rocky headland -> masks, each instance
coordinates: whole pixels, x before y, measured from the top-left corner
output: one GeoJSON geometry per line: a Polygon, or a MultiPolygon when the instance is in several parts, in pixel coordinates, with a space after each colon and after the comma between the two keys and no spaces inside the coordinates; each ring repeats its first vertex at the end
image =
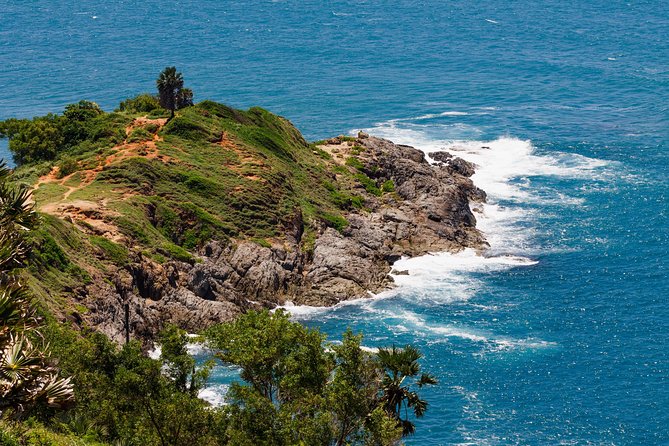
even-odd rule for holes
{"type": "Polygon", "coordinates": [[[211,241],[197,251],[198,263],[171,261],[161,265],[139,255],[127,268],[118,271],[118,280],[114,287],[105,282],[95,282],[81,293],[83,302],[90,310],[86,317],[88,323],[115,339],[121,339],[124,332],[124,303],[128,303],[130,311],[130,330],[135,336],[150,337],[168,321],[191,331],[200,330],[210,324],[227,320],[248,309],[271,308],[290,302],[297,305],[330,306],[345,300],[366,297],[393,287],[392,264],[403,256],[416,256],[438,251],[458,251],[467,247],[481,249],[487,244],[476,227],[476,220],[470,209],[470,203],[485,201],[485,193],[474,185],[470,178],[475,166],[444,151],[433,155],[439,163],[430,165],[420,150],[362,134],[356,139],[337,137],[320,146],[343,165],[354,146],[365,173],[380,182],[393,181],[395,193],[385,199],[359,190],[365,197],[366,209],[345,214],[348,225],[340,231],[324,226],[316,237],[313,253],[304,253],[299,248],[305,224],[297,214],[287,229],[285,242],[267,247],[251,241],[211,241]]]}
{"type": "Polygon", "coordinates": [[[271,308],[291,302],[296,305],[330,306],[345,300],[366,297],[393,287],[392,264],[403,256],[486,247],[485,239],[477,229],[470,203],[485,201],[486,196],[470,179],[475,166],[444,151],[430,154],[435,163],[428,163],[422,151],[361,133],[356,137],[340,137],[309,144],[288,121],[258,108],[244,112],[206,101],[181,112],[172,121],[139,114],[103,114],[96,118],[120,127],[114,140],[73,160],[58,161],[36,178],[33,170],[19,168],[18,173],[32,183],[38,210],[43,213],[46,225],[38,239],[41,258],[50,259],[32,271],[42,286],[34,287],[57,317],[99,330],[120,343],[128,335],[149,340],[169,322],[194,332],[250,309],[271,308]]]}

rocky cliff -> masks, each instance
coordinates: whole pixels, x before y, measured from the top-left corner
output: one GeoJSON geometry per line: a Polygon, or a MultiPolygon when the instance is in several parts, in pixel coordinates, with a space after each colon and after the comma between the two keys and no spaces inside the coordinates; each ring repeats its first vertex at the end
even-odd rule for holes
{"type": "Polygon", "coordinates": [[[120,342],[125,336],[127,323],[130,336],[149,339],[169,321],[194,332],[251,308],[272,308],[287,302],[325,307],[349,299],[365,297],[392,287],[391,267],[398,258],[438,251],[457,251],[466,247],[481,248],[485,245],[469,203],[485,201],[485,193],[474,186],[470,178],[476,167],[443,151],[430,156],[438,163],[428,164],[422,151],[363,134],[309,144],[288,121],[259,108],[242,111],[207,101],[181,111],[172,121],[139,113],[99,113],[84,124],[95,131],[50,163],[22,166],[16,174],[33,187],[37,208],[43,213],[45,224],[36,241],[38,249],[32,287],[57,317],[97,329],[120,342]]]}
{"type": "MultiPolygon", "coordinates": [[[[392,181],[394,193],[379,197],[360,188],[359,193],[365,197],[366,208],[345,214],[348,223],[341,231],[326,226],[318,233],[312,252],[304,253],[299,248],[305,224],[298,215],[293,221],[284,243],[266,247],[251,241],[211,241],[198,251],[196,264],[170,260],[162,265],[138,255],[130,265],[117,271],[118,279],[114,285],[104,281],[93,281],[81,294],[81,303],[90,310],[84,320],[115,339],[123,339],[124,303],[129,305],[130,332],[135,336],[150,337],[168,321],[196,332],[211,323],[228,320],[246,309],[263,307],[272,308],[287,302],[317,306],[329,306],[345,300],[370,296],[393,286],[392,264],[402,256],[414,256],[437,251],[457,251],[467,247],[482,248],[485,243],[468,204],[485,200],[485,193],[473,185],[470,179],[474,167],[458,158],[440,157],[444,162],[430,166],[421,151],[378,138],[363,136],[353,141],[337,137],[320,147],[332,154],[334,160],[344,164],[354,147],[362,166],[361,171],[381,183],[392,181]]],[[[333,175],[332,181],[343,180],[333,175]]]]}

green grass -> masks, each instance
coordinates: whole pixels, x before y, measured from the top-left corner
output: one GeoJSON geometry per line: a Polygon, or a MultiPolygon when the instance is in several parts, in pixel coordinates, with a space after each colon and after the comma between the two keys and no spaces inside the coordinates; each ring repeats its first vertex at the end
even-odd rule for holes
{"type": "MultiPolygon", "coordinates": [[[[95,228],[82,222],[76,225],[50,216],[42,234],[41,265],[53,264],[34,272],[46,285],[38,292],[57,296],[91,278],[84,269],[103,272],[127,265],[135,251],[160,263],[173,259],[192,263],[199,261],[195,253],[210,240],[250,240],[265,248],[285,238],[285,227],[300,213],[304,222],[304,233],[299,249],[307,254],[313,251],[317,234],[328,226],[342,232],[347,226],[346,213],[364,209],[367,194],[379,195],[392,189],[390,183],[379,186],[361,171],[366,168],[360,158],[351,155],[344,166],[338,165],[327,153],[308,142],[288,120],[257,107],[244,111],[209,101],[178,111],[176,117],[161,129],[154,125],[135,128],[127,141],[146,141],[158,134],[157,148],[170,162],[139,156],[116,160],[98,172],[95,181],[73,192],[67,201],[82,200],[105,204],[105,222],[117,228],[128,242],[121,244],[95,234],[95,228]]],[[[76,173],[65,184],[71,187],[80,187],[85,170],[97,168],[101,161],[113,153],[112,147],[124,142],[126,126],[147,112],[126,112],[104,113],[89,124],[89,137],[61,154],[53,163],[37,163],[19,167],[17,173],[23,183],[33,183],[53,165],[68,165],[77,160],[80,173],[76,173]]],[[[49,182],[41,186],[34,195],[40,205],[60,202],[68,188],[49,182]]],[[[354,146],[353,151],[363,157],[364,148],[354,146]]]]}
{"type": "Polygon", "coordinates": [[[382,191],[378,187],[375,181],[363,173],[356,173],[355,177],[362,185],[368,193],[377,196],[382,196],[382,191]]]}
{"type": "Polygon", "coordinates": [[[382,184],[381,191],[384,193],[394,192],[395,190],[395,186],[393,181],[391,180],[387,180],[382,184]]]}
{"type": "Polygon", "coordinates": [[[124,246],[116,243],[106,238],[98,236],[91,236],[90,240],[92,245],[98,248],[104,257],[113,263],[119,266],[125,266],[128,262],[129,256],[128,249],[124,246]]]}
{"type": "Polygon", "coordinates": [[[33,192],[33,197],[37,203],[46,203],[50,202],[57,201],[67,192],[68,188],[54,183],[41,184],[40,188],[33,192]]]}
{"type": "Polygon", "coordinates": [[[134,129],[128,137],[126,142],[131,143],[149,141],[153,139],[153,135],[146,129],[142,127],[139,127],[134,129]]]}
{"type": "Polygon", "coordinates": [[[364,165],[357,157],[353,156],[347,158],[345,164],[354,168],[360,170],[364,169],[364,165]]]}

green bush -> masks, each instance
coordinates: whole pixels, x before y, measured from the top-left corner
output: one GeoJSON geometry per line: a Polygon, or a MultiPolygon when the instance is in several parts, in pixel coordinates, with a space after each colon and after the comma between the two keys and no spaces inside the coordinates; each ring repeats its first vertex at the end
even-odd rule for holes
{"type": "Polygon", "coordinates": [[[149,123],[144,126],[144,129],[148,132],[152,134],[155,134],[159,129],[159,125],[155,123],[149,123]]]}
{"type": "Polygon", "coordinates": [[[47,116],[30,120],[23,120],[11,119],[0,123],[0,135],[10,138],[9,148],[12,153],[17,164],[27,164],[43,160],[51,160],[55,158],[65,142],[61,129],[63,118],[52,114],[47,115],[47,116]]]}
{"type": "Polygon", "coordinates": [[[97,247],[103,252],[104,256],[115,264],[121,266],[127,265],[129,256],[127,248],[104,237],[96,236],[92,236],[90,240],[93,245],[97,247]]]}
{"type": "Polygon", "coordinates": [[[153,139],[152,134],[144,128],[140,127],[134,129],[128,137],[126,142],[131,143],[149,141],[153,139]]]}
{"type": "Polygon", "coordinates": [[[340,232],[341,232],[348,226],[349,222],[343,217],[339,215],[330,214],[325,212],[321,217],[324,222],[327,226],[335,229],[340,232]]]}
{"type": "Polygon", "coordinates": [[[34,249],[32,253],[32,259],[35,265],[42,269],[46,269],[51,267],[64,272],[70,264],[70,262],[65,253],[61,248],[53,237],[45,229],[40,229],[34,232],[34,249]]]}
{"type": "Polygon", "coordinates": [[[79,165],[77,161],[70,157],[66,156],[61,158],[61,161],[57,164],[58,166],[57,178],[61,179],[79,170],[79,165]]]}
{"type": "Polygon", "coordinates": [[[351,150],[351,153],[355,155],[357,155],[365,151],[367,149],[363,146],[357,145],[354,145],[351,150]]]}
{"type": "Polygon", "coordinates": [[[183,248],[175,244],[171,243],[166,243],[158,249],[159,252],[173,259],[184,262],[192,264],[196,259],[187,251],[183,248]]]}
{"type": "Polygon", "coordinates": [[[330,193],[330,195],[333,201],[340,209],[347,210],[354,208],[361,209],[364,205],[364,200],[362,196],[352,195],[344,191],[341,191],[336,188],[336,186],[331,183],[327,181],[323,183],[325,187],[330,193]]]}
{"type": "Polygon", "coordinates": [[[133,98],[129,98],[121,102],[117,110],[122,112],[135,113],[150,113],[156,111],[164,111],[160,105],[157,97],[147,93],[144,94],[141,94],[133,98]]]}
{"type": "Polygon", "coordinates": [[[194,140],[207,140],[212,139],[213,135],[202,122],[196,121],[183,116],[176,116],[166,125],[163,131],[165,134],[170,135],[178,136],[185,139],[194,140]]]}
{"type": "Polygon", "coordinates": [[[367,192],[373,195],[377,196],[381,196],[382,194],[381,190],[378,187],[375,181],[370,178],[366,175],[362,173],[359,173],[354,176],[363,186],[367,192]]]}
{"type": "Polygon", "coordinates": [[[392,180],[388,180],[383,183],[381,188],[382,192],[386,193],[395,191],[395,186],[393,181],[392,180]]]}

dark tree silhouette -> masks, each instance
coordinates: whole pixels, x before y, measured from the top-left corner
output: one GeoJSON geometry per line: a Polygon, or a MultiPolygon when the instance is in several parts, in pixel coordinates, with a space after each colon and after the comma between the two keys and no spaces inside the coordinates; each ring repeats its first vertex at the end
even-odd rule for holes
{"type": "Polygon", "coordinates": [[[156,82],[157,84],[160,105],[164,108],[170,110],[170,120],[174,117],[175,110],[188,106],[193,105],[193,91],[184,87],[184,82],[182,74],[176,71],[176,67],[166,67],[160,74],[156,82]]]}

